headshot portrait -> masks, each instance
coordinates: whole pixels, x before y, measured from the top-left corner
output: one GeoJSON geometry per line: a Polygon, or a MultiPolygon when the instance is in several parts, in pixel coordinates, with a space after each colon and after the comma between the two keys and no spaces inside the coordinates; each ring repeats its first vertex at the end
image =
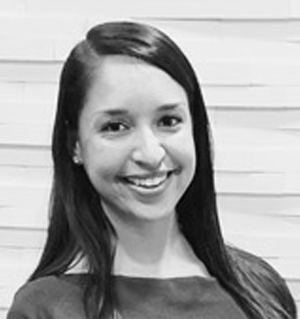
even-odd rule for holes
{"type": "MultiPolygon", "coordinates": [[[[142,18],[143,8],[138,6],[141,18],[87,19],[72,36],[69,43],[64,41],[69,31],[61,39],[56,26],[54,58],[52,62],[46,57],[38,62],[27,62],[37,53],[29,53],[28,59],[11,65],[24,79],[21,84],[3,73],[2,95],[20,89],[24,114],[13,115],[8,106],[3,109],[6,137],[1,137],[0,151],[3,155],[0,173],[3,177],[0,228],[0,253],[3,257],[2,295],[6,297],[1,306],[7,319],[115,318],[132,319],[160,318],[165,319],[226,319],[297,319],[299,255],[296,248],[299,242],[297,204],[300,200],[297,191],[297,160],[300,154],[296,131],[300,113],[296,106],[300,100],[295,93],[300,78],[283,72],[283,56],[296,65],[296,52],[289,51],[292,46],[299,50],[298,44],[266,40],[254,33],[263,23],[246,18],[239,29],[240,20],[231,21],[229,12],[225,24],[199,17],[189,21],[184,18],[142,18]],[[12,128],[21,123],[18,133],[12,135],[12,128]],[[25,113],[25,101],[28,96],[29,111],[25,113]],[[282,92],[289,93],[288,98],[279,98],[282,92]],[[53,98],[39,104],[46,95],[53,98]]],[[[265,16],[264,38],[274,35],[269,30],[279,24],[265,16]]],[[[0,63],[3,70],[9,66],[5,58],[0,63]]],[[[80,18],[72,18],[72,25],[79,25],[80,18]]],[[[29,30],[29,21],[22,20],[29,30]]],[[[6,19],[7,26],[13,20],[6,19]]]]}

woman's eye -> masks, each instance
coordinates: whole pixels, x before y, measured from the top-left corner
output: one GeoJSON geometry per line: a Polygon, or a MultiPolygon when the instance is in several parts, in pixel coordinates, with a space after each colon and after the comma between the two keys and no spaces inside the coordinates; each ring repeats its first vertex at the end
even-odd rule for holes
{"type": "Polygon", "coordinates": [[[168,127],[175,127],[179,124],[182,123],[182,119],[180,117],[174,116],[164,116],[159,122],[159,126],[168,127]]]}
{"type": "Polygon", "coordinates": [[[124,131],[128,129],[128,125],[124,124],[126,123],[115,121],[117,122],[109,122],[105,124],[101,127],[101,131],[103,132],[112,133],[116,133],[124,131]]]}

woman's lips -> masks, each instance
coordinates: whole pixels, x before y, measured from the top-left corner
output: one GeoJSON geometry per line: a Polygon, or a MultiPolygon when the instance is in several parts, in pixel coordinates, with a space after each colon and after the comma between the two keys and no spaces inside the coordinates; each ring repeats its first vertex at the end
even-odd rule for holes
{"type": "Polygon", "coordinates": [[[169,176],[176,171],[172,170],[171,171],[161,172],[153,174],[141,175],[129,175],[125,177],[122,178],[125,182],[135,186],[140,187],[146,189],[154,189],[160,186],[165,183],[169,176]]]}

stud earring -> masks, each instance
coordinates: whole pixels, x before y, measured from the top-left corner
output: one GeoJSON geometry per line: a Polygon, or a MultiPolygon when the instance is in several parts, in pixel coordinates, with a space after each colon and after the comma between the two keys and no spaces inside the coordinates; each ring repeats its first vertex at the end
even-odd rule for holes
{"type": "Polygon", "coordinates": [[[73,162],[77,165],[81,165],[82,163],[81,159],[76,155],[74,155],[73,158],[73,162]]]}

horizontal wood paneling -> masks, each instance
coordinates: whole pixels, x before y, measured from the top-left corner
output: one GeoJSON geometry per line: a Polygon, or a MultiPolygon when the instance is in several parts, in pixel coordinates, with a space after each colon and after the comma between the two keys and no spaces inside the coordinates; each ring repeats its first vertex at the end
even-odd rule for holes
{"type": "MultiPolygon", "coordinates": [[[[223,86],[213,85],[204,85],[202,89],[207,107],[211,109],[215,109],[219,115],[220,121],[229,113],[227,117],[237,115],[235,122],[238,124],[243,118],[242,114],[247,114],[246,118],[248,119],[249,115],[256,116],[252,122],[247,126],[255,127],[255,122],[260,120],[259,115],[267,117],[271,117],[269,121],[273,128],[286,128],[287,121],[294,122],[293,127],[300,128],[300,110],[299,112],[300,99],[299,94],[300,86],[286,86],[282,87],[274,86],[254,86],[240,85],[223,86]]],[[[54,116],[54,107],[57,97],[57,84],[51,83],[40,85],[36,83],[17,84],[13,83],[12,84],[0,85],[1,107],[1,122],[18,123],[22,122],[51,123],[54,116]]],[[[234,124],[233,120],[230,124],[234,124]]]]}
{"type": "Polygon", "coordinates": [[[300,73],[300,6],[298,0],[237,1],[231,0],[226,2],[193,0],[188,3],[181,1],[105,1],[65,1],[11,0],[0,3],[0,148],[0,319],[4,318],[15,291],[28,278],[40,255],[46,236],[49,194],[51,185],[52,167],[50,152],[51,133],[57,96],[57,87],[62,64],[70,49],[84,34],[91,25],[116,18],[137,19],[160,27],[172,36],[189,56],[199,76],[212,125],[212,129],[219,210],[225,236],[228,242],[253,252],[265,258],[286,278],[296,300],[300,303],[300,258],[299,254],[300,234],[300,73]]]}
{"type": "MultiPolygon", "coordinates": [[[[265,63],[261,61],[253,61],[252,63],[244,61],[221,61],[193,62],[195,68],[203,85],[234,86],[239,86],[243,85],[250,86],[261,86],[265,85],[280,86],[299,86],[300,76],[299,74],[300,66],[296,64],[286,62],[282,64],[274,62],[265,63]]],[[[0,81],[11,82],[25,82],[57,82],[61,68],[61,63],[39,62],[29,62],[6,63],[0,62],[0,81]]],[[[194,61],[192,56],[191,61],[194,61]]]]}
{"type": "Polygon", "coordinates": [[[47,82],[57,82],[58,80],[61,69],[61,63],[47,62],[39,61],[41,62],[29,61],[0,61],[0,81],[3,82],[47,82]]]}
{"type": "MultiPolygon", "coordinates": [[[[268,131],[260,129],[253,129],[237,127],[232,128],[222,127],[213,127],[213,146],[215,150],[214,156],[217,170],[227,171],[253,171],[253,173],[259,173],[263,171],[274,173],[278,172],[286,174],[286,177],[290,177],[289,172],[299,172],[298,167],[300,152],[299,136],[283,132],[277,132],[273,130],[268,131]]],[[[10,155],[19,153],[30,160],[29,154],[38,153],[41,149],[40,158],[50,157],[48,151],[51,138],[51,125],[27,123],[14,124],[0,125],[0,145],[3,145],[0,149],[4,157],[0,162],[10,162],[10,155]],[[17,150],[18,145],[23,145],[22,150],[17,150]]],[[[12,161],[18,161],[18,159],[12,159],[12,161]]],[[[31,159],[35,162],[39,159],[31,159]]]]}
{"type": "Polygon", "coordinates": [[[45,241],[46,235],[46,231],[45,227],[39,229],[36,225],[35,227],[27,228],[22,225],[22,227],[10,227],[3,225],[0,228],[0,240],[1,244],[0,249],[4,247],[5,248],[30,248],[41,249],[45,241]]]}
{"type": "MultiPolygon", "coordinates": [[[[300,221],[296,222],[299,216],[300,199],[300,195],[284,195],[264,194],[261,196],[258,194],[237,194],[219,193],[218,198],[219,210],[222,215],[226,215],[226,212],[229,212],[242,215],[247,214],[245,215],[251,216],[253,214],[260,216],[267,216],[269,215],[274,217],[279,216],[285,217],[284,220],[293,222],[296,226],[300,224],[300,221]]],[[[233,228],[237,224],[233,222],[233,228]]],[[[278,235],[280,235],[282,231],[278,231],[278,235]]]]}
{"type": "MultiPolygon", "coordinates": [[[[141,17],[137,20],[148,22],[162,28],[168,28],[177,29],[192,35],[205,37],[209,36],[224,39],[224,37],[231,38],[245,38],[249,39],[254,38],[272,40],[278,40],[290,42],[296,41],[300,38],[299,33],[300,21],[297,19],[277,19],[273,18],[268,20],[261,18],[244,19],[218,18],[214,17],[202,19],[163,19],[147,17],[141,17]]],[[[92,14],[86,15],[80,13],[69,15],[61,15],[19,14],[7,14],[1,10],[0,15],[0,33],[7,37],[11,36],[16,37],[16,35],[28,37],[28,35],[39,37],[47,35],[47,38],[54,39],[58,41],[62,38],[72,39],[72,41],[78,41],[84,32],[88,27],[101,22],[110,20],[110,17],[99,16],[91,18],[92,14]]],[[[294,1],[298,4],[298,0],[294,1]]]]}
{"type": "MultiPolygon", "coordinates": [[[[181,0],[175,2],[170,0],[158,1],[160,0],[142,2],[135,0],[129,0],[125,2],[119,0],[103,1],[76,1],[66,0],[62,2],[58,0],[49,1],[29,0],[14,0],[12,4],[3,2],[2,7],[3,12],[10,13],[20,12],[29,13],[70,15],[70,13],[92,14],[107,17],[126,16],[141,17],[139,16],[169,18],[205,18],[209,17],[220,18],[234,18],[238,19],[243,18],[289,18],[292,14],[291,10],[292,0],[278,0],[274,1],[268,0],[261,2],[258,0],[254,0],[250,2],[246,0],[229,0],[225,3],[217,0],[210,1],[196,0],[192,0],[187,3],[181,0]]],[[[297,11],[297,5],[294,3],[295,10],[297,11]]]]}
{"type": "MultiPolygon", "coordinates": [[[[207,18],[205,19],[184,19],[180,20],[176,19],[156,19],[155,24],[162,28],[168,27],[169,28],[176,28],[186,32],[192,35],[196,35],[199,37],[216,37],[222,39],[227,38],[242,39],[251,39],[278,40],[282,42],[294,42],[300,39],[299,31],[300,23],[299,19],[272,19],[268,20],[255,18],[251,19],[227,19],[207,18]]],[[[140,20],[152,23],[154,19],[148,18],[142,18],[140,20]]]]}
{"type": "Polygon", "coordinates": [[[52,163],[50,155],[50,147],[46,146],[25,145],[13,144],[15,145],[9,144],[0,144],[0,166],[8,167],[12,166],[13,167],[17,166],[26,167],[30,166],[43,167],[49,167],[52,163]]]}

